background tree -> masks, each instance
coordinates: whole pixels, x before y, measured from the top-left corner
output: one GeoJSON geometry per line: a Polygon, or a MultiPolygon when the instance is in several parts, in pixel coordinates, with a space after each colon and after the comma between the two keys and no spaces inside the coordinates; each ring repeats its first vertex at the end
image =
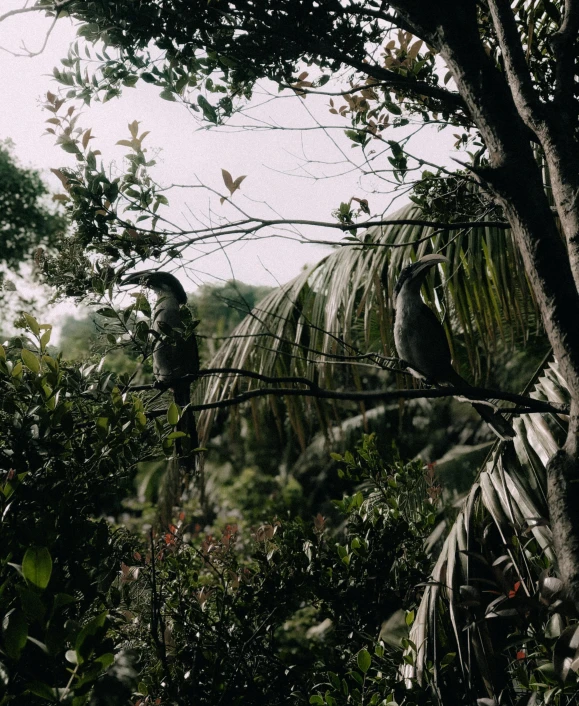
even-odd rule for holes
{"type": "MultiPolygon", "coordinates": [[[[22,267],[28,265],[38,274],[42,261],[44,249],[51,250],[62,236],[66,228],[66,221],[63,214],[50,205],[48,188],[36,170],[22,167],[18,162],[13,151],[14,146],[9,139],[0,143],[0,282],[5,283],[7,273],[12,272],[15,276],[23,272],[22,267]]],[[[16,298],[14,286],[7,283],[0,290],[1,309],[0,322],[4,324],[9,323],[6,310],[8,303],[16,298]]],[[[21,305],[26,301],[26,297],[21,297],[21,305]]]]}

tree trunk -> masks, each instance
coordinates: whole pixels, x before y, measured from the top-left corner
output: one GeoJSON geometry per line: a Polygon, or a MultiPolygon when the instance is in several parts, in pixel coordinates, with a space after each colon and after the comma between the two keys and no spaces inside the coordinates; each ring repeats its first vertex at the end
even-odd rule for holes
{"type": "Polygon", "coordinates": [[[493,194],[504,210],[524,262],[526,272],[538,303],[546,332],[570,391],[573,403],[568,437],[564,448],[550,462],[548,472],[548,492],[550,516],[560,574],[570,598],[579,606],[579,414],[579,296],[576,283],[579,279],[579,183],[576,170],[577,147],[573,135],[559,136],[540,112],[532,120],[533,98],[524,75],[517,74],[517,68],[524,72],[515,46],[511,57],[505,42],[512,41],[507,20],[502,24],[501,12],[511,12],[509,3],[493,2],[499,15],[494,16],[507,74],[500,72],[486,53],[479,34],[475,5],[464,1],[441,0],[430,18],[422,3],[396,3],[405,20],[417,27],[422,37],[435,47],[447,63],[462,98],[488,149],[491,165],[475,172],[482,185],[493,194]],[[567,243],[561,237],[544,188],[541,170],[534,156],[530,140],[530,129],[534,131],[542,144],[550,171],[554,197],[567,243]]]}

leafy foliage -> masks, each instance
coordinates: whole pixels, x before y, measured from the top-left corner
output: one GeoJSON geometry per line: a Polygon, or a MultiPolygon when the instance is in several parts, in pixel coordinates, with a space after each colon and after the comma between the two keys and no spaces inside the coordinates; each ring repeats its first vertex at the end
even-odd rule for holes
{"type": "Polygon", "coordinates": [[[427,482],[421,463],[404,466],[399,460],[386,465],[377,454],[372,437],[366,437],[356,452],[339,459],[344,479],[352,493],[336,503],[332,517],[272,519],[252,528],[244,517],[209,535],[188,524],[185,518],[151,546],[140,562],[127,571],[121,607],[133,615],[131,623],[118,629],[144,652],[146,664],[141,692],[168,702],[282,704],[293,698],[298,703],[317,703],[318,692],[327,692],[326,703],[375,703],[401,688],[397,676],[400,648],[389,647],[379,638],[382,622],[401,607],[416,605],[416,584],[425,578],[429,563],[423,543],[434,525],[437,490],[427,482]]]}
{"type": "Polygon", "coordinates": [[[0,568],[2,639],[0,702],[7,703],[13,699],[27,703],[58,702],[78,705],[88,703],[94,682],[115,660],[118,651],[106,633],[118,617],[111,614],[110,590],[123,559],[127,562],[135,543],[124,531],[115,531],[103,516],[118,512],[120,499],[130,488],[134,464],[151,450],[151,437],[140,399],[122,393],[110,374],[100,371],[93,365],[70,368],[59,357],[46,353],[52,328],[25,314],[26,338],[7,350],[0,347],[0,383],[2,390],[0,417],[0,445],[2,536],[3,553],[0,568]]]}
{"type": "Polygon", "coordinates": [[[66,228],[66,222],[62,215],[47,206],[48,189],[37,171],[21,167],[15,159],[10,141],[3,141],[0,145],[0,263],[16,271],[23,262],[32,260],[38,247],[50,249],[54,247],[66,228]]]}
{"type": "MultiPolygon", "coordinates": [[[[385,382],[383,370],[394,367],[388,358],[394,354],[392,310],[394,285],[403,266],[409,261],[431,252],[443,252],[450,260],[448,267],[435,273],[426,293],[426,300],[444,315],[444,323],[458,366],[467,377],[488,380],[501,373],[490,366],[502,358],[508,363],[515,351],[530,342],[539,344],[532,359],[536,366],[546,350],[534,300],[509,230],[492,226],[442,231],[412,223],[422,217],[418,207],[411,204],[391,216],[391,225],[370,230],[358,240],[360,247],[342,247],[309,270],[264,298],[232,333],[208,365],[213,368],[245,368],[270,376],[295,375],[313,380],[329,388],[363,386],[367,389],[385,382]]],[[[290,398],[285,400],[293,430],[304,447],[307,421],[320,416],[322,426],[327,425],[336,413],[322,400],[302,400],[290,398]]],[[[260,384],[225,375],[204,381],[197,388],[197,401],[213,402],[226,399],[260,384]]],[[[217,413],[210,409],[200,415],[200,433],[207,434],[217,413]]],[[[268,402],[273,414],[279,416],[279,403],[274,398],[268,402]]]]}

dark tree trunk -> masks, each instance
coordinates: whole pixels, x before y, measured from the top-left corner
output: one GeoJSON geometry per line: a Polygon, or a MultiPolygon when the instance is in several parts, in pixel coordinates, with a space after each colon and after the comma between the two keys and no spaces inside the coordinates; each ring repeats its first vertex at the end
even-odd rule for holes
{"type": "MultiPolygon", "coordinates": [[[[479,130],[489,152],[490,166],[475,172],[483,187],[493,194],[504,210],[525,265],[526,272],[538,303],[547,335],[571,393],[573,408],[566,445],[553,459],[548,468],[548,492],[550,516],[560,574],[570,598],[579,606],[579,422],[579,201],[578,150],[572,118],[565,102],[565,90],[569,90],[564,66],[560,72],[558,104],[548,109],[540,102],[533,89],[510,4],[507,0],[489,0],[506,71],[500,72],[486,53],[478,31],[475,4],[464,0],[440,0],[431,16],[419,2],[393,3],[407,23],[440,52],[450,70],[470,117],[479,130]],[[541,170],[533,153],[531,137],[541,144],[550,173],[554,199],[564,237],[560,233],[544,189],[541,170]]],[[[565,34],[560,41],[572,41],[565,34]]]]}

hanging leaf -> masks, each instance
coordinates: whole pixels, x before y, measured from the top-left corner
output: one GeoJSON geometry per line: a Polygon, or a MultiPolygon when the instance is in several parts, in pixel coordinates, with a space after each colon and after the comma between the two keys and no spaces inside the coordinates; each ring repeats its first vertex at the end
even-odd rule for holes
{"type": "Polygon", "coordinates": [[[237,190],[239,189],[241,184],[246,177],[245,175],[238,177],[234,180],[231,175],[226,169],[222,169],[222,174],[224,183],[231,196],[237,190]]]}
{"type": "Polygon", "coordinates": [[[9,657],[15,660],[19,658],[20,654],[27,642],[28,630],[28,626],[22,610],[14,609],[5,616],[3,623],[3,636],[4,648],[9,657]]]}
{"type": "Polygon", "coordinates": [[[366,674],[371,664],[371,656],[366,649],[361,649],[357,656],[357,663],[360,670],[365,674],[366,674]]]}
{"type": "Polygon", "coordinates": [[[180,418],[180,409],[176,403],[172,402],[169,407],[167,411],[167,420],[170,425],[175,426],[178,422],[180,418]]]}

